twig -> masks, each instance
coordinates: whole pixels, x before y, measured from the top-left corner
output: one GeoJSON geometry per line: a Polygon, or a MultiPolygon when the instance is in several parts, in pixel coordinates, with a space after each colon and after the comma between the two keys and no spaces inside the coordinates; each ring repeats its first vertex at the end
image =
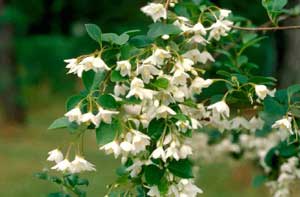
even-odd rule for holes
{"type": "Polygon", "coordinates": [[[273,27],[248,27],[232,26],[233,29],[235,29],[247,31],[270,31],[283,30],[287,30],[300,29],[300,25],[296,25],[298,26],[289,26],[273,27]]]}
{"type": "Polygon", "coordinates": [[[165,8],[167,11],[170,3],[170,0],[166,0],[165,7],[165,8]]]}

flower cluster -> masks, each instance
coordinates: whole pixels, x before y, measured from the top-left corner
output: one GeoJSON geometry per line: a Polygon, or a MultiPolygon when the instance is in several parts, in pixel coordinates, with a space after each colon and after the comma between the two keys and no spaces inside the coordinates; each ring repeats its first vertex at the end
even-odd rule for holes
{"type": "MultiPolygon", "coordinates": [[[[193,167],[190,158],[195,158],[194,151],[201,150],[198,155],[202,158],[210,160],[225,153],[244,154],[247,158],[259,160],[266,173],[272,170],[265,159],[272,148],[278,144],[281,138],[277,134],[257,139],[256,133],[265,130],[278,129],[294,135],[296,128],[292,123],[292,118],[288,115],[274,123],[267,117],[270,113],[258,113],[262,106],[268,111],[268,102],[281,104],[275,99],[277,90],[271,90],[268,84],[272,84],[270,79],[263,79],[250,75],[241,65],[247,58],[239,56],[230,59],[232,64],[223,66],[223,62],[218,61],[216,52],[230,56],[229,52],[225,52],[222,40],[226,40],[233,27],[230,10],[204,6],[200,11],[197,7],[197,17],[185,17],[178,12],[170,10],[180,2],[172,0],[165,3],[151,3],[141,8],[142,12],[151,17],[154,22],[150,27],[148,34],[130,37],[130,31],[119,36],[111,33],[105,35],[106,38],[110,36],[116,38],[112,40],[102,38],[101,31],[97,26],[89,25],[87,29],[90,36],[100,44],[100,49],[90,54],[66,60],[68,72],[82,78],[85,90],[69,99],[67,103],[67,112],[64,117],[54,122],[51,128],[67,128],[77,135],[76,139],[79,147],[83,145],[83,136],[86,130],[95,130],[99,149],[117,158],[121,158],[122,167],[119,173],[120,179],[139,188],[140,195],[136,194],[134,189],[126,191],[133,196],[154,196],[194,197],[204,192],[194,184],[193,167]],[[216,130],[221,138],[214,141],[206,130],[216,130]],[[239,109],[245,106],[256,113],[252,114],[239,109]],[[215,74],[209,75],[220,68],[215,74]],[[102,42],[107,42],[104,47],[102,42]]],[[[51,169],[68,173],[79,173],[85,171],[95,171],[95,166],[84,159],[82,150],[77,150],[74,160],[69,162],[69,155],[72,145],[71,143],[65,157],[60,150],[52,150],[47,160],[57,163],[51,169]]],[[[290,159],[288,163],[289,167],[282,166],[279,182],[296,170],[295,160],[290,159]]],[[[108,191],[117,190],[125,183],[116,181],[108,191]]]]}

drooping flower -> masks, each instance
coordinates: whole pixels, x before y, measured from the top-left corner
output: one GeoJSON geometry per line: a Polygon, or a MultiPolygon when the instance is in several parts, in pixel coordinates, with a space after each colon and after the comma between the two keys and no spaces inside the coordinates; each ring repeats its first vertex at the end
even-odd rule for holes
{"type": "Polygon", "coordinates": [[[225,101],[220,101],[218,102],[213,104],[207,107],[209,108],[206,109],[212,110],[214,114],[218,115],[222,115],[224,117],[229,117],[230,113],[230,109],[228,105],[227,105],[225,101]]]}
{"type": "Polygon", "coordinates": [[[180,148],[180,150],[179,155],[181,159],[185,159],[190,155],[192,155],[192,148],[190,146],[186,145],[182,145],[180,148]]]}
{"type": "Polygon", "coordinates": [[[51,169],[59,171],[66,171],[70,169],[72,164],[71,163],[68,159],[65,159],[61,161],[51,168],[51,169]]]}
{"type": "Polygon", "coordinates": [[[272,126],[272,128],[277,128],[283,131],[287,131],[291,133],[292,134],[293,134],[292,125],[291,121],[292,121],[291,117],[287,117],[289,118],[283,118],[279,120],[276,121],[272,126]]]}
{"type": "Polygon", "coordinates": [[[134,147],[132,152],[133,154],[137,154],[141,152],[142,151],[146,150],[146,148],[149,144],[150,146],[150,137],[144,134],[139,131],[131,129],[133,130],[130,131],[134,134],[133,136],[132,143],[133,147],[134,147]]]}
{"type": "Polygon", "coordinates": [[[229,31],[231,30],[231,27],[233,24],[234,23],[228,20],[218,20],[208,29],[212,30],[210,32],[209,38],[208,40],[214,39],[218,41],[219,41],[222,36],[227,36],[229,31]]]}
{"type": "Polygon", "coordinates": [[[55,149],[47,153],[49,154],[49,155],[47,159],[49,161],[53,161],[57,163],[61,162],[62,160],[63,162],[64,157],[62,152],[58,149],[55,149]]]}
{"type": "Polygon", "coordinates": [[[158,75],[162,72],[158,69],[152,64],[146,63],[141,64],[143,65],[138,66],[137,70],[137,74],[140,75],[141,75],[142,79],[143,79],[144,83],[148,84],[150,81],[150,80],[154,78],[153,76],[158,75]]]}
{"type": "Polygon", "coordinates": [[[102,121],[108,124],[111,124],[113,114],[114,115],[116,115],[120,113],[117,111],[113,111],[104,109],[101,107],[98,108],[98,113],[94,116],[93,120],[93,124],[94,123],[96,127],[98,127],[101,121],[102,121]]]}
{"type": "Polygon", "coordinates": [[[176,112],[172,109],[169,107],[165,105],[162,105],[158,107],[156,111],[156,115],[157,113],[156,117],[159,118],[165,118],[169,115],[176,115],[176,112]]]}
{"type": "Polygon", "coordinates": [[[116,83],[116,85],[114,87],[114,95],[117,96],[117,97],[126,95],[126,93],[129,89],[129,87],[128,87],[124,84],[116,83]]]}
{"type": "Polygon", "coordinates": [[[162,146],[157,147],[153,152],[152,151],[151,157],[155,159],[159,159],[159,158],[163,160],[165,163],[166,161],[166,154],[162,146]]]}
{"type": "Polygon", "coordinates": [[[214,81],[210,79],[206,79],[206,80],[200,77],[196,77],[192,82],[190,88],[192,94],[197,94],[201,93],[203,88],[208,88],[213,82],[214,81]]]}
{"type": "Polygon", "coordinates": [[[73,173],[79,173],[85,171],[96,171],[95,166],[83,158],[83,157],[76,155],[74,160],[71,163],[71,167],[69,169],[70,172],[73,173]]]}
{"type": "Polygon", "coordinates": [[[274,97],[276,89],[275,91],[275,89],[272,91],[271,91],[264,85],[255,85],[255,91],[257,96],[262,100],[264,100],[266,97],[268,95],[272,97],[274,97]]]}
{"type": "Polygon", "coordinates": [[[130,96],[135,96],[142,100],[145,99],[152,99],[155,92],[153,90],[147,89],[144,88],[144,84],[142,80],[138,78],[134,78],[131,83],[130,91],[129,92],[126,97],[127,98],[132,97],[130,96]]]}
{"type": "Polygon", "coordinates": [[[113,141],[109,143],[101,147],[100,146],[100,150],[103,150],[107,153],[105,154],[109,154],[113,153],[115,158],[119,158],[118,157],[121,153],[121,149],[119,143],[117,141],[113,141]]]}
{"type": "Polygon", "coordinates": [[[127,60],[123,60],[125,61],[118,61],[117,64],[116,70],[120,71],[120,73],[123,77],[128,76],[132,75],[131,74],[131,65],[129,61],[127,60]]]}
{"type": "Polygon", "coordinates": [[[142,167],[144,164],[145,163],[139,160],[135,160],[132,165],[127,168],[126,170],[130,172],[130,176],[134,178],[135,177],[137,177],[142,170],[142,167]]]}
{"type": "Polygon", "coordinates": [[[224,9],[220,9],[219,13],[220,12],[219,18],[222,20],[225,18],[226,18],[231,14],[231,10],[224,9]]]}
{"type": "Polygon", "coordinates": [[[82,118],[82,114],[80,108],[78,107],[76,107],[72,109],[65,114],[65,115],[68,119],[71,122],[75,121],[78,124],[80,124],[82,118]]]}
{"type": "Polygon", "coordinates": [[[153,20],[155,22],[159,21],[161,18],[166,19],[167,19],[167,11],[164,6],[163,4],[157,3],[149,3],[149,4],[141,8],[141,11],[145,13],[146,15],[150,16],[153,20]]]}
{"type": "Polygon", "coordinates": [[[91,122],[95,124],[96,125],[98,121],[96,118],[96,116],[91,112],[90,112],[83,114],[81,117],[80,122],[91,122]]]}

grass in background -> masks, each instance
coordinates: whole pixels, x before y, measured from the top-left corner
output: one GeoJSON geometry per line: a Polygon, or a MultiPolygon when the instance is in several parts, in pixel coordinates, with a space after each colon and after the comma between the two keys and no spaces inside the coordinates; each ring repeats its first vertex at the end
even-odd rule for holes
{"type": "MultiPolygon", "coordinates": [[[[50,96],[39,91],[39,95],[28,97],[29,114],[27,126],[21,127],[17,127],[1,123],[0,128],[1,133],[0,142],[0,197],[19,197],[23,196],[30,197],[46,197],[48,192],[56,191],[59,189],[47,182],[38,179],[34,177],[34,173],[40,171],[45,167],[51,167],[52,163],[46,162],[47,152],[62,144],[67,143],[70,138],[66,131],[59,130],[55,131],[47,131],[47,128],[52,121],[64,113],[64,98],[50,96]]],[[[198,179],[199,185],[204,191],[203,197],[241,197],[264,197],[269,195],[264,189],[257,190],[251,187],[251,177],[253,170],[248,164],[242,163],[242,164],[234,162],[233,164],[226,163],[204,164],[200,167],[198,179]]],[[[111,157],[105,155],[97,149],[94,133],[89,133],[86,138],[86,158],[93,163],[97,165],[97,172],[93,173],[86,173],[83,177],[89,178],[90,185],[87,189],[89,197],[101,197],[105,195],[106,190],[105,186],[113,182],[115,178],[115,170],[119,163],[111,157]]]]}

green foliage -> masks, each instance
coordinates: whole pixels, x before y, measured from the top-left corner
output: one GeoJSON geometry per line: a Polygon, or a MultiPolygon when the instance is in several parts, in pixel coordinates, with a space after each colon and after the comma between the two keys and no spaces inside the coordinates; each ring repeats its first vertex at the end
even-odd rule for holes
{"type": "Polygon", "coordinates": [[[152,38],[156,38],[161,36],[165,34],[170,35],[177,34],[181,32],[181,30],[176,26],[171,24],[167,24],[161,23],[157,22],[159,23],[155,23],[149,26],[149,30],[147,35],[152,38]]]}
{"type": "Polygon", "coordinates": [[[150,185],[159,185],[160,182],[164,174],[164,170],[160,169],[158,166],[154,165],[150,165],[146,166],[144,170],[146,171],[144,173],[146,182],[150,185]]]}
{"type": "Polygon", "coordinates": [[[63,118],[59,118],[54,121],[49,127],[48,130],[52,130],[57,129],[67,128],[70,124],[70,123],[67,118],[68,117],[61,117],[63,118]]]}
{"type": "Polygon", "coordinates": [[[99,126],[96,130],[96,138],[97,142],[99,145],[103,145],[108,143],[114,140],[117,134],[118,135],[120,132],[121,126],[119,121],[117,120],[112,120],[112,123],[110,124],[106,124],[108,123],[101,122],[99,126]]]}
{"type": "Polygon", "coordinates": [[[179,160],[179,161],[174,160],[170,161],[170,162],[167,167],[170,171],[171,172],[175,175],[182,178],[193,178],[192,163],[187,159],[183,160],[179,160]]]}
{"type": "Polygon", "coordinates": [[[85,27],[88,34],[92,39],[100,44],[101,47],[102,44],[102,32],[100,28],[101,27],[96,26],[98,25],[92,24],[85,24],[85,27]]]}
{"type": "Polygon", "coordinates": [[[271,21],[275,24],[279,23],[278,22],[278,16],[283,13],[282,9],[287,5],[288,1],[289,0],[262,0],[262,4],[266,10],[271,21]]]}
{"type": "Polygon", "coordinates": [[[105,72],[99,72],[95,73],[94,71],[87,71],[89,72],[84,72],[82,77],[83,83],[87,91],[92,91],[98,88],[98,87],[102,80],[103,81],[106,75],[105,76],[105,72]]]}
{"type": "Polygon", "coordinates": [[[154,140],[158,140],[160,138],[164,131],[166,126],[165,121],[164,119],[154,119],[149,123],[148,130],[148,135],[154,140]]]}

